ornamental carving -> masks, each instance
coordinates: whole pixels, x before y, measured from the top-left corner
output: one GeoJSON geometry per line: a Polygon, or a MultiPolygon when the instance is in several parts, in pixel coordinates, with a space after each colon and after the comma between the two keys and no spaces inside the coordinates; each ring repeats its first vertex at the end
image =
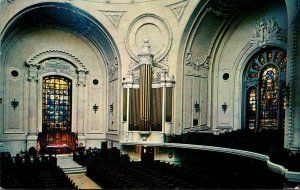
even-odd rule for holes
{"type": "Polygon", "coordinates": [[[138,56],[139,60],[139,63],[134,60],[132,60],[132,62],[131,67],[128,72],[127,77],[123,78],[123,84],[139,84],[140,80],[140,66],[143,65],[150,65],[152,68],[152,84],[160,84],[163,82],[171,84],[175,83],[174,82],[174,78],[173,74],[170,78],[169,73],[169,67],[167,64],[168,60],[166,57],[164,60],[164,64],[163,61],[157,62],[154,64],[153,56],[150,52],[150,48],[149,41],[148,39],[144,39],[144,42],[142,46],[143,48],[141,52],[138,56]]]}
{"type": "Polygon", "coordinates": [[[76,70],[74,66],[62,59],[55,58],[53,59],[49,59],[42,62],[41,62],[40,66],[39,73],[40,74],[51,72],[53,72],[58,73],[56,74],[63,73],[75,77],[76,73],[76,70]]]}
{"type": "Polygon", "coordinates": [[[181,21],[180,20],[184,12],[186,7],[189,2],[189,0],[184,0],[167,6],[173,13],[175,16],[177,20],[177,21],[181,21]]]}
{"type": "Polygon", "coordinates": [[[248,1],[232,0],[231,1],[225,0],[210,0],[209,3],[208,9],[206,9],[217,17],[222,17],[226,18],[240,10],[244,7],[248,6],[252,1],[248,1]]]}
{"type": "Polygon", "coordinates": [[[108,70],[109,74],[109,78],[110,82],[115,80],[118,79],[118,61],[116,57],[115,60],[112,64],[109,65],[108,63],[109,67],[109,72],[108,70]]]}
{"type": "Polygon", "coordinates": [[[41,52],[35,54],[28,59],[26,61],[26,65],[38,65],[36,66],[40,67],[42,61],[48,59],[52,57],[56,57],[61,58],[67,60],[71,63],[75,65],[75,66],[78,70],[82,70],[86,72],[88,72],[88,70],[82,62],[76,57],[70,53],[63,50],[55,49],[51,49],[49,50],[48,50],[41,52]]]}
{"type": "Polygon", "coordinates": [[[138,63],[141,65],[145,64],[146,65],[152,65],[153,63],[153,57],[150,55],[139,55],[140,62],[138,63]]]}
{"type": "Polygon", "coordinates": [[[116,27],[118,27],[119,24],[121,19],[125,12],[126,11],[101,11],[113,24],[116,27]]]}
{"type": "Polygon", "coordinates": [[[26,64],[28,67],[28,80],[31,81],[37,81],[38,79],[38,75],[41,74],[49,72],[62,73],[75,77],[77,73],[77,82],[78,86],[85,86],[86,84],[86,75],[88,71],[84,64],[76,57],[69,53],[62,50],[52,49],[51,50],[47,50],[36,54],[27,59],[26,64]]]}
{"type": "Polygon", "coordinates": [[[38,81],[38,67],[35,65],[30,65],[28,69],[29,74],[28,79],[30,81],[38,81]]]}
{"type": "Polygon", "coordinates": [[[194,68],[192,69],[198,70],[202,68],[208,69],[208,63],[210,58],[209,54],[205,54],[205,58],[204,60],[200,62],[199,60],[194,61],[192,57],[192,52],[190,51],[188,51],[185,58],[186,60],[186,66],[190,66],[194,68]]]}
{"type": "Polygon", "coordinates": [[[272,39],[277,39],[277,35],[279,34],[279,30],[280,30],[276,22],[272,19],[268,19],[266,20],[262,20],[258,23],[256,25],[254,29],[253,30],[253,36],[250,41],[251,45],[257,45],[261,46],[266,45],[267,41],[268,41],[272,39]]]}
{"type": "Polygon", "coordinates": [[[81,70],[82,71],[78,71],[77,80],[77,85],[80,86],[86,86],[86,72],[81,70]]]}

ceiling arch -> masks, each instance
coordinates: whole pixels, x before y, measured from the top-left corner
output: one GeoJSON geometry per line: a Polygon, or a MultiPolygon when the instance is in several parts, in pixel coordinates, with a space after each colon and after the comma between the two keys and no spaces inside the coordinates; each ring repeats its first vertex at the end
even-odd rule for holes
{"type": "MultiPolygon", "coordinates": [[[[6,46],[8,47],[9,42],[14,36],[23,31],[29,28],[44,26],[57,26],[70,29],[82,35],[92,42],[97,48],[104,58],[107,65],[107,71],[111,74],[112,67],[116,73],[119,70],[115,70],[116,63],[120,63],[119,54],[114,41],[109,33],[101,23],[95,18],[88,13],[76,7],[69,3],[40,3],[27,7],[15,15],[10,20],[6,25],[1,33],[1,37],[3,42],[3,50],[5,50],[6,46]]],[[[117,64],[119,69],[120,64],[117,64]]],[[[112,74],[115,76],[115,73],[112,74]]]]}

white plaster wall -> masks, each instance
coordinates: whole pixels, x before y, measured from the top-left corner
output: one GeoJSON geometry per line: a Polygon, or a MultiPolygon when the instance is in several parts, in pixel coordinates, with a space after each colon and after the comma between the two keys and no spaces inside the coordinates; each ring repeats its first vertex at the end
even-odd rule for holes
{"type": "MultiPolygon", "coordinates": [[[[69,31],[63,28],[51,27],[40,27],[24,31],[16,36],[2,64],[4,68],[4,95],[3,99],[4,107],[4,119],[1,123],[4,128],[4,133],[13,133],[9,134],[1,135],[1,140],[4,138],[16,140],[20,138],[25,140],[28,129],[28,84],[27,77],[28,73],[25,61],[32,56],[49,49],[60,49],[70,53],[77,57],[86,67],[89,71],[87,75],[86,84],[84,88],[85,99],[84,103],[84,130],[87,140],[92,139],[105,139],[104,130],[107,125],[107,108],[106,104],[107,90],[107,77],[105,63],[101,53],[86,39],[73,31],[69,31]],[[21,75],[17,78],[11,78],[10,71],[14,69],[18,70],[21,75]],[[10,103],[14,98],[19,102],[19,106],[14,110],[10,103]],[[99,105],[99,109],[95,115],[93,105],[95,104],[99,105]],[[95,86],[92,82],[95,78],[99,80],[99,85],[95,86]]],[[[77,118],[77,108],[81,107],[76,100],[77,84],[76,86],[77,78],[68,77],[73,80],[73,95],[72,106],[72,131],[77,132],[76,120],[77,118]]],[[[37,127],[41,133],[42,116],[41,101],[42,100],[41,89],[42,77],[48,74],[43,74],[39,79],[38,83],[39,88],[36,97],[39,97],[39,106],[37,127]]],[[[48,73],[51,74],[58,74],[56,73],[48,73]]]]}

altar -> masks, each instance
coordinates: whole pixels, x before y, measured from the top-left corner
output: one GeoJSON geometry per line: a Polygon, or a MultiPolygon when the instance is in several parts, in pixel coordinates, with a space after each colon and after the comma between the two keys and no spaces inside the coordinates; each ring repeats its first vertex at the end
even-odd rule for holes
{"type": "Polygon", "coordinates": [[[62,145],[56,144],[54,145],[47,145],[46,148],[46,152],[50,154],[50,153],[52,154],[56,154],[69,153],[70,149],[69,145],[65,144],[60,144],[62,145]]]}
{"type": "Polygon", "coordinates": [[[60,132],[56,131],[58,132],[39,133],[38,141],[39,141],[41,146],[41,150],[45,151],[45,153],[58,154],[62,154],[70,152],[76,149],[76,137],[75,133],[69,132],[60,132]]]}

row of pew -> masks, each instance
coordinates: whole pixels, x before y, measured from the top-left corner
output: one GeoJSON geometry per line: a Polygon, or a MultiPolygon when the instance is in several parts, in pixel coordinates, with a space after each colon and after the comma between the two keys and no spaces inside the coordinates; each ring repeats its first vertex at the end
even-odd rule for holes
{"type": "Polygon", "coordinates": [[[17,155],[13,158],[8,151],[7,153],[2,153],[0,158],[1,162],[1,188],[14,189],[20,188],[23,189],[78,189],[75,183],[64,173],[62,169],[57,166],[57,162],[56,157],[50,156],[29,156],[28,154],[22,155],[17,155]]]}
{"type": "Polygon", "coordinates": [[[127,155],[123,155],[116,149],[108,149],[104,150],[96,149],[80,155],[74,155],[74,160],[79,160],[87,166],[87,175],[94,181],[104,188],[112,189],[134,189],[138,188],[147,189],[200,189],[204,188],[215,189],[267,189],[272,188],[279,189],[284,188],[284,178],[282,175],[272,172],[267,166],[265,162],[253,160],[254,159],[227,154],[204,151],[192,150],[182,150],[178,152],[182,157],[182,161],[181,166],[174,165],[157,160],[143,162],[131,161],[127,155]]]}

